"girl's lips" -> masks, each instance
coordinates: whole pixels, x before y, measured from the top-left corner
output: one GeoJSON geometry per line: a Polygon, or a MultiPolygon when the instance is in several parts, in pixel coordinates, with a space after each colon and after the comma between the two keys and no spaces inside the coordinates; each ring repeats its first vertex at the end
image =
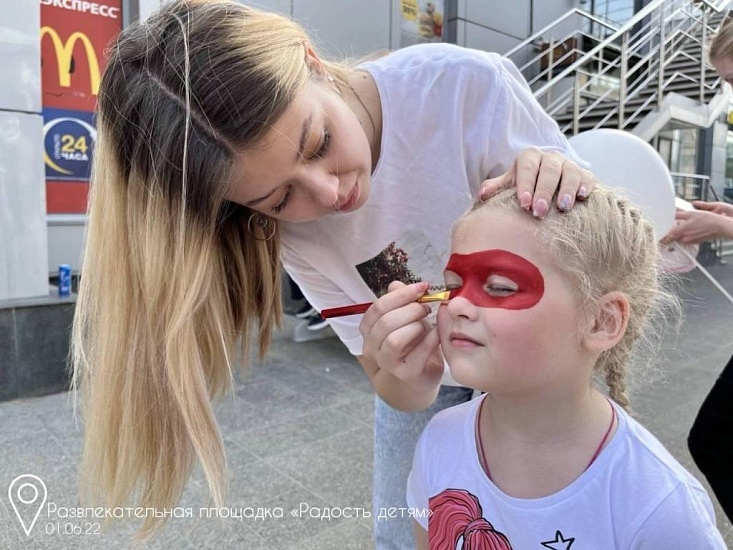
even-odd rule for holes
{"type": "Polygon", "coordinates": [[[451,344],[455,347],[467,348],[468,347],[479,347],[482,345],[477,342],[466,335],[461,333],[454,333],[449,336],[449,340],[451,344]]]}
{"type": "Polygon", "coordinates": [[[344,202],[337,206],[336,210],[342,212],[348,212],[356,203],[359,197],[359,186],[357,181],[354,186],[351,192],[344,202]]]}

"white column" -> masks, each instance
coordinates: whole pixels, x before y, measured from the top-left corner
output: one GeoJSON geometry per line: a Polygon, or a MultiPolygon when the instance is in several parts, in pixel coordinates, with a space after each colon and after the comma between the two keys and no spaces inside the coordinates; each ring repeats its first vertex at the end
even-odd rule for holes
{"type": "Polygon", "coordinates": [[[48,290],[46,214],[41,105],[40,57],[40,3],[36,0],[15,0],[13,9],[0,10],[0,63],[3,67],[3,76],[0,80],[0,300],[47,296],[48,290]]]}

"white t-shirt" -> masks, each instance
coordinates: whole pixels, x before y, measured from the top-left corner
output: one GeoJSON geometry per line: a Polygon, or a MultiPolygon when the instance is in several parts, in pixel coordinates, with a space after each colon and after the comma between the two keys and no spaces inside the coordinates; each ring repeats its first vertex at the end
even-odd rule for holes
{"type": "MultiPolygon", "coordinates": [[[[557,151],[581,163],[553,120],[541,108],[513,63],[496,54],[444,44],[425,44],[405,48],[360,66],[374,77],[381,101],[383,124],[380,159],[372,176],[370,197],[358,211],[344,214],[336,213],[312,222],[283,224],[282,263],[310,303],[318,310],[368,301],[385,294],[391,281],[415,282],[423,280],[437,286],[443,285],[443,270],[449,256],[451,224],[472,205],[483,180],[507,172],[519,152],[531,146],[557,151]]],[[[330,324],[353,355],[362,355],[362,338],[358,328],[361,315],[330,319],[330,324]]]]}
{"type": "Polygon", "coordinates": [[[414,516],[425,529],[447,529],[451,520],[434,510],[428,521],[423,512],[440,494],[444,500],[454,497],[453,490],[473,495],[480,504],[480,515],[508,540],[511,546],[496,546],[521,550],[536,548],[568,549],[621,550],[692,550],[725,549],[725,544],[716,527],[712,505],[703,487],[671,456],[657,439],[615,404],[619,421],[617,430],[610,442],[586,471],[569,486],[550,496],[534,499],[521,499],[508,496],[492,483],[482,471],[476,448],[475,422],[482,397],[439,412],[427,425],[418,443],[407,489],[407,506],[418,511],[414,516]]]}

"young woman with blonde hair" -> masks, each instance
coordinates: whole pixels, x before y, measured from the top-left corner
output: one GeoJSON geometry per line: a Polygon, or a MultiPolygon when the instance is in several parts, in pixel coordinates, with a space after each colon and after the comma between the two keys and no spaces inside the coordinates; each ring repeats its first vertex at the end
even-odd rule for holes
{"type": "MultiPolygon", "coordinates": [[[[224,449],[210,401],[230,389],[238,340],[247,359],[252,338],[265,355],[274,326],[281,319],[280,261],[316,309],[375,299],[391,280],[438,281],[447,251],[447,229],[479,191],[515,183],[524,208],[543,218],[558,187],[558,204],[567,209],[593,189],[593,176],[568,157],[575,155],[553,121],[542,111],[514,66],[498,56],[444,44],[416,46],[353,67],[323,60],[302,28],[287,18],[223,0],[179,0],[165,5],[145,21],[126,28],[112,46],[99,93],[95,163],[89,206],[89,226],[73,339],[74,382],[84,395],[85,437],[82,471],[83,493],[109,508],[133,500],[143,507],[164,508],[176,505],[196,459],[201,463],[215,505],[224,504],[226,481],[224,449]]],[[[403,488],[417,435],[434,410],[468,399],[466,388],[440,386],[442,358],[432,341],[417,343],[401,360],[411,371],[406,375],[391,368],[391,359],[363,350],[358,317],[333,320],[332,327],[364,367],[378,394],[375,417],[375,508],[404,506],[403,488]]],[[[410,547],[410,521],[375,522],[375,533],[377,548],[410,547]]],[[[414,300],[425,288],[416,282],[400,293],[414,300]]],[[[162,520],[147,517],[142,534],[152,534],[162,520]]]]}

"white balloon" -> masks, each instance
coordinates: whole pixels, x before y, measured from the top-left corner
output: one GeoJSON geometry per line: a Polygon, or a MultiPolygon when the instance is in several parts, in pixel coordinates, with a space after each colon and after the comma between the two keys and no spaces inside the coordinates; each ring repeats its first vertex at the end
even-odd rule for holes
{"type": "Polygon", "coordinates": [[[617,189],[631,200],[641,210],[644,217],[652,223],[658,240],[665,236],[674,224],[675,212],[675,192],[670,171],[656,150],[640,138],[625,131],[610,129],[596,129],[580,133],[568,139],[571,145],[582,159],[588,162],[595,177],[601,184],[617,189]]]}

